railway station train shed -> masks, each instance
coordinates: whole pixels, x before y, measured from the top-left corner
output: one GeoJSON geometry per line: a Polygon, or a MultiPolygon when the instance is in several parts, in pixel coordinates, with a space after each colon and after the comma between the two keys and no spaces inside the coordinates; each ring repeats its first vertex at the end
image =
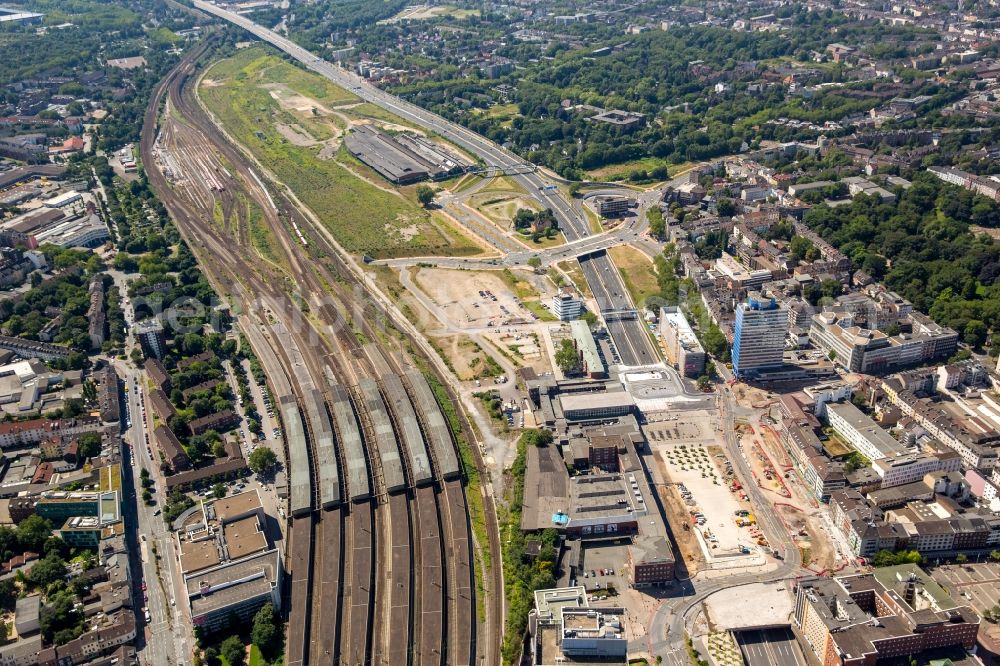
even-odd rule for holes
{"type": "Polygon", "coordinates": [[[370,378],[361,378],[358,383],[358,388],[361,395],[363,408],[371,422],[383,478],[386,490],[391,493],[402,491],[408,486],[402,466],[398,445],[386,406],[379,392],[377,382],[370,378]]]}
{"type": "Polygon", "coordinates": [[[371,492],[365,455],[360,432],[347,390],[339,384],[333,384],[331,388],[331,413],[337,430],[338,440],[345,461],[348,493],[351,501],[358,501],[370,498],[371,492]]]}

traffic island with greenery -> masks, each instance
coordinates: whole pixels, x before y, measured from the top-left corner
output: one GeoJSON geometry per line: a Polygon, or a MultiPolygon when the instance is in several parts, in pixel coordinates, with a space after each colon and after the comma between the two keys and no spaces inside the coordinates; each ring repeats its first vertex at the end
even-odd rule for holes
{"type": "Polygon", "coordinates": [[[546,529],[533,538],[541,542],[541,551],[533,559],[527,556],[528,537],[521,529],[521,521],[528,446],[552,446],[553,436],[550,431],[533,429],[523,432],[517,443],[517,456],[508,473],[509,481],[505,486],[504,506],[500,511],[500,536],[505,546],[503,550],[504,579],[508,613],[502,648],[503,664],[515,664],[520,653],[527,625],[528,615],[534,604],[534,591],[555,586],[559,536],[555,529],[546,529]]]}
{"type": "Polygon", "coordinates": [[[535,211],[528,209],[522,208],[517,210],[513,220],[514,227],[517,232],[536,243],[540,242],[543,238],[551,240],[557,237],[559,233],[558,221],[550,208],[540,211],[535,211]]]}

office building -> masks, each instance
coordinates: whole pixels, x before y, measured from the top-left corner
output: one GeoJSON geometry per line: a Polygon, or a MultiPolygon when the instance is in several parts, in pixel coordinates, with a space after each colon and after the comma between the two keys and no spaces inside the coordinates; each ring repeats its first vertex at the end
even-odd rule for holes
{"type": "Polygon", "coordinates": [[[135,325],[135,334],[139,341],[144,353],[148,356],[154,357],[158,359],[163,357],[167,350],[165,333],[162,324],[156,319],[151,319],[140,322],[135,325]]]}
{"type": "Polygon", "coordinates": [[[775,299],[759,292],[751,292],[746,301],[737,307],[732,348],[732,359],[734,375],[739,378],[752,378],[764,371],[781,367],[785,342],[789,326],[787,311],[779,307],[775,299]]]}
{"type": "Polygon", "coordinates": [[[280,550],[271,543],[266,532],[266,519],[257,490],[253,490],[203,504],[201,520],[188,524],[178,532],[181,571],[193,623],[208,633],[227,627],[233,617],[242,622],[250,622],[259,608],[270,601],[277,610],[281,607],[283,573],[280,550]]]}
{"type": "Polygon", "coordinates": [[[627,654],[627,644],[625,628],[625,611],[621,608],[602,607],[598,609],[589,607],[586,589],[582,586],[567,588],[556,588],[535,591],[535,607],[528,618],[532,636],[533,665],[546,666],[576,661],[607,661],[618,658],[624,660],[627,654]]]}
{"type": "Polygon", "coordinates": [[[927,473],[942,471],[958,471],[960,464],[960,458],[953,454],[947,456],[921,453],[903,453],[872,461],[872,467],[876,474],[882,479],[881,488],[888,488],[917,482],[922,480],[927,473]]]}
{"type": "Polygon", "coordinates": [[[704,373],[706,361],[706,354],[686,318],[677,306],[662,307],[660,313],[660,335],[665,348],[668,362],[672,363],[685,377],[697,377],[704,373]]]}
{"type": "Polygon", "coordinates": [[[574,290],[570,287],[564,287],[552,297],[552,311],[557,318],[562,321],[571,321],[579,318],[583,311],[583,303],[574,290]]]}
{"type": "Polygon", "coordinates": [[[597,212],[601,217],[609,218],[623,217],[635,203],[635,201],[626,197],[615,195],[600,195],[594,198],[594,205],[597,212]]]}
{"type": "Polygon", "coordinates": [[[676,560],[666,537],[655,535],[648,536],[642,535],[636,535],[628,551],[631,568],[632,586],[638,588],[669,584],[674,580],[676,560]]]}
{"type": "Polygon", "coordinates": [[[809,330],[810,341],[829,356],[836,363],[849,371],[870,374],[878,374],[952,355],[957,347],[957,333],[932,321],[917,313],[911,312],[899,321],[901,332],[891,336],[882,331],[870,326],[874,319],[875,305],[866,317],[854,312],[855,304],[830,309],[813,316],[809,330]],[[870,328],[863,328],[858,324],[863,320],[870,328]]]}

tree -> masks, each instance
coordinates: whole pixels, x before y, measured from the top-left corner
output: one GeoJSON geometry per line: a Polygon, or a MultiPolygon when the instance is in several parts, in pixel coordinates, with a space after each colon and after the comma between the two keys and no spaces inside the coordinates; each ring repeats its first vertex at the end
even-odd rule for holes
{"type": "Polygon", "coordinates": [[[101,449],[101,438],[99,434],[91,432],[82,434],[78,440],[78,457],[81,459],[91,458],[99,454],[101,449]]]}
{"type": "Polygon", "coordinates": [[[990,552],[989,557],[990,561],[996,562],[1000,562],[1000,550],[994,550],[990,552]]]}
{"type": "Polygon", "coordinates": [[[919,552],[914,550],[906,550],[895,552],[883,549],[879,551],[875,556],[873,562],[876,567],[881,567],[905,564],[919,564],[924,560],[919,552]]]}
{"type": "Polygon", "coordinates": [[[959,553],[956,557],[955,559],[956,563],[960,564],[964,564],[968,562],[968,556],[963,553],[959,553]]]}
{"type": "Polygon", "coordinates": [[[211,449],[212,456],[216,458],[220,458],[226,455],[225,443],[221,439],[216,441],[212,444],[211,449]]]}
{"type": "Polygon", "coordinates": [[[212,493],[215,498],[220,499],[226,497],[226,487],[222,482],[214,484],[212,489],[212,493]]]}
{"type": "Polygon", "coordinates": [[[813,246],[812,242],[807,238],[800,236],[794,236],[790,242],[789,247],[791,257],[797,261],[801,261],[806,258],[807,253],[813,246]]]}
{"type": "Polygon", "coordinates": [[[416,189],[417,198],[421,205],[425,207],[429,206],[435,197],[435,193],[434,189],[426,185],[419,185],[416,189]]]}
{"type": "Polygon", "coordinates": [[[593,327],[598,323],[598,319],[596,314],[588,310],[581,313],[580,319],[586,322],[589,327],[593,327]]]}
{"type": "Polygon", "coordinates": [[[527,264],[530,267],[537,270],[542,264],[541,258],[536,255],[534,255],[528,259],[527,264]]]}
{"type": "Polygon", "coordinates": [[[224,640],[219,646],[220,654],[231,666],[244,666],[245,646],[238,635],[232,635],[224,640]]]}
{"type": "Polygon", "coordinates": [[[248,465],[253,472],[260,475],[265,475],[273,472],[277,465],[278,461],[275,452],[266,446],[262,446],[255,449],[249,456],[248,465]]]}
{"type": "Polygon", "coordinates": [[[716,206],[718,215],[721,217],[730,217],[735,215],[737,209],[735,203],[729,199],[723,198],[718,201],[716,206]]]}
{"type": "Polygon", "coordinates": [[[653,206],[647,212],[647,218],[649,225],[650,235],[657,239],[664,239],[666,231],[666,223],[662,211],[658,206],[653,206]]]}
{"type": "Polygon", "coordinates": [[[28,517],[21,521],[16,528],[17,540],[22,549],[36,552],[40,552],[43,547],[46,540],[51,534],[52,530],[50,522],[36,514],[28,517]]]}
{"type": "Polygon", "coordinates": [[[966,324],[964,334],[964,342],[974,348],[980,348],[987,339],[987,328],[984,322],[976,319],[972,319],[966,324]]]}
{"type": "Polygon", "coordinates": [[[30,571],[27,576],[29,582],[36,586],[44,588],[56,581],[64,579],[66,572],[65,561],[56,554],[52,554],[36,562],[30,571]]]}
{"type": "Polygon", "coordinates": [[[571,375],[578,371],[580,367],[580,362],[575,344],[572,340],[564,339],[561,343],[560,349],[556,352],[555,359],[557,364],[562,372],[566,375],[571,375]]]}
{"type": "Polygon", "coordinates": [[[92,380],[88,379],[82,383],[82,394],[85,400],[89,403],[94,403],[97,399],[97,395],[96,386],[92,380]]]}
{"type": "Polygon", "coordinates": [[[700,391],[706,392],[711,389],[711,379],[707,375],[703,375],[697,378],[697,386],[700,391]]]}
{"type": "Polygon", "coordinates": [[[524,431],[521,436],[521,442],[528,446],[534,446],[539,447],[546,446],[553,441],[553,436],[552,431],[540,429],[530,429],[524,431]]]}
{"type": "Polygon", "coordinates": [[[266,603],[256,614],[254,618],[251,633],[251,641],[258,646],[265,655],[273,655],[279,646],[281,635],[281,629],[277,621],[277,616],[271,603],[266,603]]]}
{"type": "Polygon", "coordinates": [[[848,473],[852,472],[870,465],[870,460],[858,451],[852,451],[843,458],[844,471],[848,473]]]}

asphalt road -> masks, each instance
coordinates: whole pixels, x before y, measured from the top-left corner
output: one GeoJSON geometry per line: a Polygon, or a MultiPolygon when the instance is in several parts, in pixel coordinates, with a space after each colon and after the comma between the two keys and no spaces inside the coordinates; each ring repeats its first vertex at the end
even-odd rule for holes
{"type": "MultiPolygon", "coordinates": [[[[165,499],[163,479],[151,448],[145,444],[151,433],[151,414],[149,423],[143,415],[144,403],[143,393],[144,374],[129,363],[116,361],[115,366],[128,388],[125,397],[126,410],[122,415],[124,430],[123,476],[129,477],[125,481],[124,511],[136,599],[147,598],[143,603],[150,613],[150,623],[145,623],[141,607],[137,607],[137,625],[144,636],[136,641],[139,662],[150,666],[187,664],[192,651],[190,640],[190,618],[184,612],[173,539],[160,514],[165,499]],[[147,506],[141,499],[140,470],[148,469],[154,482],[155,505],[147,506]],[[146,591],[140,588],[145,581],[146,591]]],[[[129,302],[125,307],[126,322],[134,321],[132,306],[129,302]]],[[[136,345],[130,329],[126,352],[136,345]]],[[[117,284],[122,278],[121,274],[112,274],[117,284]]],[[[119,286],[125,294],[123,282],[119,286]]]]}
{"type": "Polygon", "coordinates": [[[490,259],[434,256],[376,260],[371,264],[401,267],[429,263],[439,267],[450,268],[479,269],[486,270],[500,266],[509,267],[526,267],[531,257],[538,257],[543,268],[566,260],[576,259],[582,256],[617,246],[637,243],[642,239],[640,230],[628,224],[604,233],[543,250],[533,250],[522,248],[508,252],[502,257],[490,259]]]}
{"type": "Polygon", "coordinates": [[[788,628],[783,629],[775,629],[746,631],[737,633],[737,641],[748,666],[800,666],[801,662],[796,653],[795,640],[794,636],[788,628]]]}

